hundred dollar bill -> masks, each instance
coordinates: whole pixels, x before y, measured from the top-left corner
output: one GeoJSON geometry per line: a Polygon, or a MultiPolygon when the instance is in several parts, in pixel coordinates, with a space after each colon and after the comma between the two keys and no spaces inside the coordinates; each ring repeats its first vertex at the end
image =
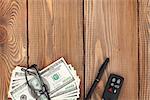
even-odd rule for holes
{"type": "MultiPolygon", "coordinates": [[[[68,67],[64,59],[62,58],[60,58],[60,59],[47,67],[41,71],[40,72],[42,77],[46,80],[48,81],[46,82],[48,87],[49,87],[49,94],[51,95],[68,84],[74,81],[75,81],[75,79],[72,74],[70,69],[68,67]]],[[[16,88],[11,91],[10,92],[11,95],[14,100],[18,100],[18,98],[22,98],[23,97],[28,98],[24,100],[35,100],[31,95],[29,92],[29,89],[26,82],[25,83],[16,88]]],[[[31,79],[28,81],[32,81],[32,77],[31,79]]],[[[21,99],[19,100],[23,100],[25,99],[21,99]]]]}
{"type": "Polygon", "coordinates": [[[51,97],[55,97],[65,94],[69,93],[73,91],[79,92],[79,88],[77,87],[76,82],[73,82],[67,85],[63,88],[58,91],[52,95],[51,96],[51,97]]]}

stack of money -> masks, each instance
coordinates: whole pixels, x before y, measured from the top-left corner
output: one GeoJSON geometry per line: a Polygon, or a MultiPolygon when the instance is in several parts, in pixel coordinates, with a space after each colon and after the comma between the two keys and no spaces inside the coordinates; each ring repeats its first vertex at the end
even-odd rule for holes
{"type": "MultiPolygon", "coordinates": [[[[39,72],[41,76],[46,82],[44,82],[47,86],[49,91],[48,92],[51,99],[52,100],[77,100],[78,97],[79,99],[80,89],[79,87],[80,83],[79,75],[78,77],[77,74],[74,68],[71,64],[67,64],[64,58],[60,58],[60,59],[48,66],[39,72]]],[[[12,72],[12,73],[9,90],[8,96],[10,96],[7,98],[11,98],[13,100],[39,100],[39,99],[34,97],[30,91],[30,90],[25,77],[25,72],[21,69],[26,69],[26,68],[18,66],[16,66],[16,67],[12,72]]],[[[29,81],[32,81],[32,79],[31,77],[29,81]]],[[[42,98],[41,100],[43,100],[42,98]]],[[[46,100],[45,98],[44,100],[46,100]]]]}

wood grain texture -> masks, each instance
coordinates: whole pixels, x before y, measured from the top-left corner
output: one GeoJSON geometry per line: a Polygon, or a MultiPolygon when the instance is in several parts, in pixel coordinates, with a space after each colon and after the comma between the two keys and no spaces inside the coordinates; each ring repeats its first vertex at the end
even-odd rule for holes
{"type": "Polygon", "coordinates": [[[150,1],[148,0],[139,0],[139,100],[150,100],[150,1]]]}
{"type": "Polygon", "coordinates": [[[16,65],[20,65],[24,66],[28,64],[30,65],[35,63],[39,65],[39,69],[41,69],[63,56],[69,64],[70,62],[75,68],[80,77],[81,81],[81,92],[80,99],[82,100],[84,96],[84,92],[87,93],[93,81],[100,66],[106,57],[110,57],[110,62],[107,69],[104,74],[102,80],[98,85],[93,95],[91,100],[101,100],[102,93],[104,89],[105,84],[110,73],[115,73],[120,75],[124,77],[125,81],[118,100],[150,100],[150,38],[150,17],[149,19],[150,13],[150,0],[27,0],[0,0],[0,100],[7,100],[7,96],[11,72],[16,65]]]}
{"type": "Polygon", "coordinates": [[[82,2],[79,0],[37,0],[28,0],[28,9],[29,35],[29,63],[30,65],[34,63],[39,65],[41,69],[56,60],[60,57],[64,57],[68,63],[71,63],[75,68],[80,77],[81,81],[81,98],[83,97],[84,89],[84,84],[83,86],[84,78],[83,53],[83,29],[82,2]]]}
{"type": "Polygon", "coordinates": [[[26,0],[0,0],[0,100],[7,100],[7,96],[9,84],[11,72],[13,68],[17,65],[26,65],[27,55],[27,51],[26,53],[27,48],[26,33],[26,0]]]}
{"type": "Polygon", "coordinates": [[[85,84],[85,88],[86,94],[89,89],[93,81],[100,66],[104,60],[105,57],[110,57],[110,62],[101,82],[95,91],[93,95],[91,100],[100,100],[101,98],[104,87],[104,85],[108,78],[110,73],[115,73],[120,75],[124,77],[125,79],[124,84],[122,88],[119,100],[137,100],[138,98],[138,40],[137,19],[137,1],[135,0],[84,0],[84,4],[85,34],[85,84]]]}

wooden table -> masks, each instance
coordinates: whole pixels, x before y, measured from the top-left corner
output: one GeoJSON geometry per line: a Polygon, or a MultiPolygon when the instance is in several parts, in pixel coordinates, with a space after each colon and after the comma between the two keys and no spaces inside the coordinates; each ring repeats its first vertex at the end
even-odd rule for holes
{"type": "Polygon", "coordinates": [[[15,67],[17,65],[25,66],[30,65],[35,63],[39,65],[41,69],[45,67],[62,56],[70,63],[74,66],[81,80],[81,86],[80,84],[81,92],[81,100],[87,93],[95,77],[100,65],[104,61],[105,57],[110,57],[110,62],[107,69],[104,74],[102,80],[99,84],[94,93],[91,100],[100,100],[105,84],[110,73],[115,73],[121,75],[125,78],[124,84],[119,97],[119,100],[150,100],[150,23],[150,0],[0,0],[0,100],[7,100],[7,96],[11,73],[11,72],[15,67]]]}

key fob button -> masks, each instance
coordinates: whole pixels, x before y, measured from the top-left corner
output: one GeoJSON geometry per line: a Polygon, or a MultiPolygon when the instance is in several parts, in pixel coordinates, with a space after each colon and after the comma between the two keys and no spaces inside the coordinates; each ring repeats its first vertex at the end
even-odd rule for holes
{"type": "Polygon", "coordinates": [[[113,92],[112,88],[109,88],[108,90],[111,94],[113,92]]]}
{"type": "Polygon", "coordinates": [[[113,86],[118,89],[120,86],[118,85],[113,86]]]}
{"type": "Polygon", "coordinates": [[[117,92],[116,88],[113,92],[114,93],[116,94],[117,92]]]}
{"type": "Polygon", "coordinates": [[[114,85],[114,83],[109,84],[113,87],[114,85]]]}
{"type": "Polygon", "coordinates": [[[117,84],[120,84],[121,80],[119,78],[117,81],[117,84]]]}
{"type": "Polygon", "coordinates": [[[112,78],[112,82],[115,82],[116,80],[116,78],[112,78]]]}

